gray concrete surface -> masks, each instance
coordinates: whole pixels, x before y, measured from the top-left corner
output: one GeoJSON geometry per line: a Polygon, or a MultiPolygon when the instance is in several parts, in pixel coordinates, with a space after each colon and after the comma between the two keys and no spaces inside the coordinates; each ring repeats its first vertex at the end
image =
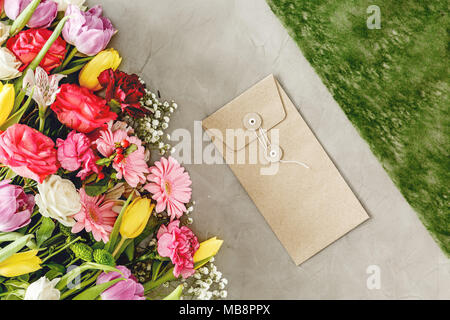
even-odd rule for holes
{"type": "Polygon", "coordinates": [[[302,265],[296,267],[232,173],[226,165],[187,165],[193,181],[194,195],[197,203],[194,215],[194,227],[202,240],[215,234],[226,241],[217,259],[217,265],[229,280],[229,298],[238,299],[450,299],[450,264],[375,158],[365,142],[360,137],[288,34],[263,0],[96,0],[88,2],[103,4],[106,12],[119,30],[112,43],[124,58],[122,69],[141,74],[152,90],[159,89],[165,98],[174,99],[180,107],[171,124],[171,129],[180,127],[193,130],[193,120],[201,120],[268,74],[274,72],[302,114],[370,215],[371,219],[302,265]],[[381,288],[369,290],[366,283],[368,277],[367,268],[372,265],[378,266],[381,273],[381,288]]]}

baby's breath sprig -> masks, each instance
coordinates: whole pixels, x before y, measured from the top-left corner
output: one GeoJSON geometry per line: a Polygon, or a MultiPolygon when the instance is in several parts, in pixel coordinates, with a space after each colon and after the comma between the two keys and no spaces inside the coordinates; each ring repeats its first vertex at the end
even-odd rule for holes
{"type": "Polygon", "coordinates": [[[214,257],[205,265],[197,270],[191,279],[187,279],[182,283],[185,287],[183,298],[186,299],[208,300],[215,299],[225,299],[228,294],[226,288],[228,281],[217,268],[214,263],[214,257]]]}
{"type": "Polygon", "coordinates": [[[165,142],[165,132],[168,128],[172,115],[178,107],[174,101],[169,102],[167,101],[161,102],[157,95],[146,89],[146,93],[141,101],[141,105],[146,109],[150,111],[150,113],[142,117],[135,119],[129,116],[125,116],[125,121],[135,130],[135,134],[143,141],[145,145],[151,149],[158,149],[161,155],[172,152],[172,147],[169,143],[165,142]]]}

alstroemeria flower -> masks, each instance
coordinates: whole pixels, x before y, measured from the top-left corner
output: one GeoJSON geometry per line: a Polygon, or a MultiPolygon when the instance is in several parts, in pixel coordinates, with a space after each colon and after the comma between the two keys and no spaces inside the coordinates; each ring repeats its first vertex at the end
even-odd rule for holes
{"type": "Polygon", "coordinates": [[[41,107],[46,107],[51,105],[55,101],[57,93],[59,92],[59,81],[66,76],[64,75],[57,74],[49,76],[44,69],[38,66],[34,73],[32,69],[28,70],[23,80],[23,87],[26,91],[27,95],[31,95],[33,91],[33,100],[41,107]]]}

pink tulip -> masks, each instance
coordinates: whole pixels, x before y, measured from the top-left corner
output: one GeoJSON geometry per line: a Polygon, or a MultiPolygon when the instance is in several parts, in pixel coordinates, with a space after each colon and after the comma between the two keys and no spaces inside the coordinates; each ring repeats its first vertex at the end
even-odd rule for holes
{"type": "Polygon", "coordinates": [[[31,216],[35,204],[33,195],[26,195],[22,187],[10,184],[11,180],[5,180],[0,182],[0,203],[2,204],[0,207],[0,232],[11,232],[19,229],[29,224],[31,220],[31,216]]]}
{"type": "MultiPolygon", "coordinates": [[[[42,0],[34,12],[31,18],[28,22],[27,26],[30,28],[48,28],[55,19],[57,15],[57,10],[58,6],[57,3],[51,0],[42,0]]],[[[10,19],[15,20],[20,14],[33,0],[4,0],[4,10],[6,14],[10,19]]]]}
{"type": "Polygon", "coordinates": [[[144,293],[144,288],[131,273],[129,269],[124,266],[116,266],[116,268],[122,272],[122,276],[119,272],[113,272],[103,273],[98,276],[96,283],[99,284],[105,283],[119,278],[127,279],[118,282],[103,292],[101,295],[102,300],[145,300],[144,293]]]}
{"type": "Polygon", "coordinates": [[[113,26],[110,20],[102,16],[102,10],[101,6],[95,6],[85,12],[75,5],[69,5],[65,15],[71,17],[66,23],[62,31],[63,37],[67,42],[75,46],[78,51],[89,56],[95,55],[106,48],[111,38],[116,31],[113,26]]]}

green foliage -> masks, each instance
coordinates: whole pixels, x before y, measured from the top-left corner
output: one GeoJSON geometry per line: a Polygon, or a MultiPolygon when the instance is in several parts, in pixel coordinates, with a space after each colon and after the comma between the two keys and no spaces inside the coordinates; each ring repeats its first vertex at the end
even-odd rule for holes
{"type": "Polygon", "coordinates": [[[362,0],[344,0],[340,1],[322,0],[311,1],[295,0],[267,0],[272,10],[281,20],[352,123],[367,142],[405,198],[416,211],[424,224],[445,252],[450,256],[450,212],[448,208],[450,172],[449,151],[448,145],[450,132],[449,102],[448,35],[448,1],[439,0],[433,1],[381,0],[373,3],[362,0]],[[370,4],[379,5],[381,13],[381,29],[367,29],[366,22],[370,14],[365,13],[370,4]]]}
{"type": "Polygon", "coordinates": [[[93,259],[93,249],[89,246],[86,244],[78,242],[76,242],[69,247],[76,257],[87,262],[91,262],[93,259]]]}
{"type": "Polygon", "coordinates": [[[38,229],[36,233],[36,242],[38,247],[40,247],[46,240],[50,238],[55,228],[55,224],[52,220],[51,218],[44,217],[39,228],[38,229]]]}
{"type": "Polygon", "coordinates": [[[115,260],[111,253],[108,251],[104,249],[95,249],[93,253],[93,257],[95,262],[102,265],[105,265],[114,267],[116,264],[115,260]]]}

